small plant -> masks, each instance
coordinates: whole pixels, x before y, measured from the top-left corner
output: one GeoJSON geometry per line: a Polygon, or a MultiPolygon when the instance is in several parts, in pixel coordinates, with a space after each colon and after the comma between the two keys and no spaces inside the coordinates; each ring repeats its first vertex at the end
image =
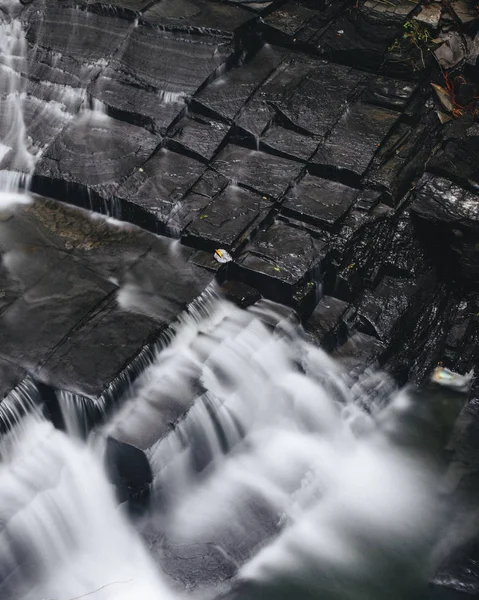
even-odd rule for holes
{"type": "Polygon", "coordinates": [[[405,39],[409,39],[409,41],[418,47],[430,44],[432,42],[432,38],[429,31],[426,26],[421,23],[416,21],[412,21],[408,20],[403,25],[404,32],[402,37],[405,39]]]}
{"type": "Polygon", "coordinates": [[[418,49],[421,55],[421,60],[423,68],[425,68],[424,51],[429,51],[433,49],[434,43],[430,33],[426,26],[421,23],[416,21],[408,20],[403,25],[403,39],[408,41],[418,49]]]}

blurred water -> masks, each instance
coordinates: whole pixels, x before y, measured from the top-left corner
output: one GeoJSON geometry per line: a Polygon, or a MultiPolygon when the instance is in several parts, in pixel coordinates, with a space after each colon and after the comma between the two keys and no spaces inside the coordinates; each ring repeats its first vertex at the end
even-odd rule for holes
{"type": "Polygon", "coordinates": [[[35,159],[29,148],[23,112],[23,105],[26,93],[27,53],[25,34],[21,23],[15,16],[16,9],[21,6],[18,0],[1,0],[0,5],[1,16],[0,25],[0,190],[17,190],[24,177],[31,173],[34,167],[35,159]],[[14,174],[5,171],[6,167],[14,174]]]}
{"type": "Polygon", "coordinates": [[[242,311],[226,303],[218,303],[207,317],[188,318],[179,325],[175,337],[140,380],[131,399],[106,428],[109,434],[146,449],[155,474],[151,515],[143,527],[150,539],[152,530],[176,545],[214,545],[240,569],[239,578],[264,584],[281,581],[281,589],[295,589],[295,593],[330,598],[408,598],[425,590],[431,566],[429,559],[443,516],[438,475],[427,446],[428,422],[413,420],[418,408],[417,400],[386,385],[381,394],[379,374],[373,374],[377,393],[367,396],[368,384],[355,385],[332,359],[305,341],[294,318],[265,302],[261,310],[242,311]]]}
{"type": "Polygon", "coordinates": [[[41,419],[30,418],[24,423],[13,454],[7,464],[0,465],[0,519],[3,525],[0,540],[1,599],[16,598],[35,600],[41,598],[62,600],[92,593],[101,600],[124,600],[136,598],[147,600],[170,597],[140,540],[116,505],[112,487],[107,480],[98,458],[90,448],[72,439],[41,419]]]}
{"type": "Polygon", "coordinates": [[[427,443],[428,420],[410,419],[417,413],[418,397],[380,385],[379,374],[356,383],[320,349],[306,342],[293,312],[263,300],[246,312],[211,295],[172,327],[164,345],[133,387],[129,399],[104,426],[83,443],[75,434],[75,413],[66,416],[72,436],[57,430],[37,413],[21,420],[10,436],[0,468],[0,597],[4,600],[68,600],[90,595],[101,600],[123,600],[177,598],[184,594],[178,580],[201,589],[202,597],[215,597],[226,590],[228,577],[236,575],[231,593],[242,598],[324,598],[332,600],[408,599],[422,596],[432,568],[430,558],[444,519],[438,471],[427,443]],[[121,506],[117,508],[113,487],[109,484],[102,464],[107,436],[144,448],[154,472],[151,506],[132,526],[121,506]]]}

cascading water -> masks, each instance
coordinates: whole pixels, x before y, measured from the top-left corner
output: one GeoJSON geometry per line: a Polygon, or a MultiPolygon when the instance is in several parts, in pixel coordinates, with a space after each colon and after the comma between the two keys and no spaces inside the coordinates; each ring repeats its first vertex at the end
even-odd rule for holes
{"type": "Polygon", "coordinates": [[[141,598],[147,600],[169,597],[145,550],[123,515],[116,509],[113,493],[99,462],[89,447],[80,445],[45,421],[30,418],[22,426],[9,461],[0,466],[0,484],[2,491],[0,505],[2,528],[0,547],[1,598],[6,600],[11,598],[64,600],[92,593],[102,600],[141,598]]]}
{"type": "MultiPolygon", "coordinates": [[[[292,313],[263,301],[246,312],[209,297],[208,302],[178,321],[165,345],[135,384],[125,405],[85,442],[80,439],[86,428],[75,413],[81,405],[71,393],[59,394],[67,433],[55,429],[34,406],[35,384],[28,379],[0,404],[2,419],[11,429],[0,445],[0,599],[5,600],[69,600],[90,597],[100,600],[161,600],[182,596],[184,587],[198,590],[203,599],[227,593],[240,598],[273,597],[318,598],[329,600],[410,600],[423,594],[431,568],[431,556],[445,516],[437,465],[427,444],[428,422],[417,418],[414,397],[385,385],[378,374],[355,382],[320,350],[307,343],[292,313]],[[103,465],[107,437],[143,448],[154,474],[149,508],[132,523],[117,502],[103,465]]],[[[16,204],[29,201],[17,191],[26,188],[40,150],[29,141],[24,115],[26,93],[27,51],[25,33],[17,14],[19,0],[0,0],[0,219],[8,219],[16,204]]],[[[82,131],[109,123],[105,104],[91,97],[88,104],[85,90],[51,83],[52,138],[75,116],[82,131]]],[[[122,308],[150,314],[168,307],[168,298],[156,299],[133,283],[126,284],[117,298],[122,308]]],[[[183,103],[183,95],[166,93],[159,98],[164,103],[183,103]]],[[[12,268],[16,255],[3,256],[4,266],[12,268]]]]}
{"type": "Polygon", "coordinates": [[[438,474],[430,455],[407,443],[409,432],[403,429],[402,416],[414,413],[414,402],[404,391],[358,403],[347,375],[319,349],[306,342],[291,313],[265,301],[245,312],[225,302],[215,301],[179,321],[169,343],[140,377],[124,407],[86,444],[59,431],[35,414],[19,424],[11,437],[0,470],[0,550],[1,598],[7,600],[67,600],[91,594],[102,600],[161,599],[181,594],[165,583],[160,572],[202,589],[201,597],[214,597],[227,588],[225,581],[237,573],[237,586],[232,592],[242,598],[268,597],[323,598],[338,600],[394,598],[409,599],[422,592],[428,578],[430,557],[442,520],[438,474]],[[136,521],[136,532],[116,504],[102,466],[104,441],[107,435],[145,448],[155,474],[150,509],[136,521]],[[150,546],[150,557],[137,531],[150,546]]]}
{"type": "MultiPolygon", "coordinates": [[[[225,567],[229,577],[239,571],[237,595],[248,598],[261,595],[342,599],[411,598],[424,592],[431,566],[429,561],[444,514],[440,502],[439,476],[427,448],[408,444],[409,434],[401,421],[415,412],[415,401],[406,393],[376,394],[374,404],[352,392],[352,383],[335,362],[304,340],[296,323],[268,303],[245,312],[225,303],[216,303],[209,312],[181,319],[170,343],[158,356],[137,383],[129,401],[102,430],[102,437],[110,436],[145,448],[155,474],[150,511],[136,523],[160,564],[171,578],[185,580],[184,571],[191,569],[187,584],[201,587],[208,598],[217,595],[225,567]],[[189,560],[174,557],[179,548],[189,560]]],[[[98,586],[104,581],[92,576],[88,586],[98,586]]]]}
{"type": "Polygon", "coordinates": [[[35,159],[29,147],[24,117],[23,108],[26,92],[27,54],[25,34],[20,20],[15,17],[16,9],[22,5],[16,0],[3,0],[0,4],[0,12],[2,16],[0,23],[0,168],[0,191],[16,191],[21,187],[28,187],[27,179],[34,167],[35,159]]]}

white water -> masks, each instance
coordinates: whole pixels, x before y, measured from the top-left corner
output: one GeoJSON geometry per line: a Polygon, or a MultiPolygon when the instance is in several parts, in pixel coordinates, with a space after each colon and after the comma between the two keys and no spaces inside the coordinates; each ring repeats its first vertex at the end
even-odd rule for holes
{"type": "MultiPolygon", "coordinates": [[[[43,88],[39,100],[28,86],[29,60],[31,65],[37,61],[36,48],[28,49],[25,30],[19,16],[22,6],[19,0],[0,0],[0,191],[15,192],[29,189],[35,166],[46,148],[69,122],[77,116],[81,119],[91,118],[106,121],[106,105],[94,98],[88,98],[85,87],[75,88],[57,83],[46,81],[30,83],[33,89],[37,87],[43,88]],[[41,139],[32,139],[35,135],[39,130],[41,139]]],[[[83,65],[85,74],[104,65],[99,64],[83,65]]],[[[62,55],[52,56],[53,65],[61,61],[62,55]]]]}
{"type": "MultiPolygon", "coordinates": [[[[31,173],[34,167],[35,160],[29,146],[23,112],[26,90],[27,54],[25,34],[22,25],[18,19],[14,18],[13,14],[19,3],[14,0],[3,0],[0,4],[3,19],[0,23],[0,113],[2,117],[0,125],[0,189],[12,189],[12,174],[2,172],[6,165],[12,171],[23,175],[31,173]]],[[[19,181],[22,175],[17,175],[19,181]]]]}
{"type": "Polygon", "coordinates": [[[410,591],[427,581],[429,556],[440,522],[436,474],[417,451],[396,447],[389,434],[400,414],[412,409],[406,393],[395,394],[385,409],[371,407],[371,415],[358,408],[349,392],[350,381],[330,358],[304,341],[293,319],[279,315],[271,304],[247,313],[225,303],[216,303],[210,314],[204,309],[178,323],[176,336],[139,381],[130,400],[91,445],[84,445],[37,417],[23,422],[0,469],[0,567],[2,600],[66,600],[94,592],[93,598],[104,600],[151,600],[179,597],[164,582],[159,564],[154,564],[139,537],[115,503],[113,492],[101,467],[102,439],[107,434],[143,441],[155,473],[152,509],[143,519],[142,530],[181,547],[212,546],[240,568],[239,579],[293,587],[295,598],[312,592],[326,598],[349,599],[411,598],[410,591]],[[178,402],[181,413],[193,406],[169,435],[154,443],[154,438],[165,433],[178,402]],[[263,320],[277,325],[273,331],[263,320]]]}
{"type": "MultiPolygon", "coordinates": [[[[147,448],[156,435],[165,435],[169,423],[176,418],[172,407],[191,408],[174,432],[152,445],[148,452],[155,474],[154,515],[147,526],[182,544],[213,543],[240,566],[244,557],[234,549],[257,537],[248,528],[261,529],[262,524],[249,519],[257,502],[269,512],[274,526],[285,531],[257,555],[257,539],[248,551],[254,558],[245,561],[240,577],[263,581],[285,578],[320,593],[326,590],[336,598],[358,598],[358,578],[365,598],[381,598],[393,584],[399,598],[427,580],[428,558],[441,517],[436,474],[414,449],[397,448],[391,438],[397,437],[401,415],[415,408],[405,392],[389,397],[389,407],[381,409],[388,399],[379,398],[371,416],[359,408],[368,398],[353,398],[347,376],[323,353],[305,342],[290,319],[281,321],[274,334],[253,315],[222,303],[209,317],[182,323],[175,339],[142,378],[134,396],[108,427],[108,432],[130,442],[135,439],[147,448]],[[199,381],[203,394],[193,400],[199,381]],[[314,567],[314,579],[307,574],[314,567]]],[[[271,309],[266,306],[262,317],[271,309]]]]}
{"type": "Polygon", "coordinates": [[[2,598],[21,598],[25,600],[52,599],[65,600],[95,591],[95,598],[102,600],[129,600],[135,598],[146,600],[168,599],[168,593],[140,541],[115,503],[113,492],[93,451],[68,437],[45,421],[32,419],[24,424],[13,455],[8,463],[0,466],[0,519],[4,524],[0,546],[0,561],[3,583],[0,589],[2,598]]]}
{"type": "MultiPolygon", "coordinates": [[[[16,427],[0,446],[0,600],[69,600],[87,597],[97,600],[166,600],[180,596],[165,583],[160,552],[154,558],[117,503],[102,467],[103,436],[112,435],[145,448],[155,475],[151,510],[138,525],[147,540],[194,549],[197,556],[212,548],[239,570],[239,578],[273,589],[272,595],[280,595],[276,586],[292,591],[293,598],[309,595],[329,600],[358,600],[407,599],[428,580],[429,559],[441,521],[437,474],[417,450],[394,444],[402,415],[413,407],[406,393],[382,396],[369,414],[360,407],[370,404],[335,363],[302,339],[296,323],[266,303],[261,310],[245,312],[220,302],[209,311],[199,311],[179,322],[172,341],[140,379],[127,403],[89,445],[57,430],[37,414],[24,419],[10,401],[1,403],[2,417],[16,427]],[[276,325],[274,333],[257,315],[276,325]]],[[[5,117],[0,125],[0,218],[9,219],[17,204],[27,202],[27,197],[11,193],[27,185],[41,149],[33,147],[25,126],[27,51],[25,33],[14,15],[17,0],[0,1],[6,16],[0,24],[0,112],[5,117]]],[[[55,112],[59,131],[86,98],[84,91],[60,87],[53,89],[49,110],[55,112]]],[[[151,314],[169,300],[145,301],[143,290],[131,284],[124,287],[118,301],[131,310],[141,301],[141,311],[151,314]]],[[[80,113],[79,118],[107,121],[105,105],[93,99],[80,113]]],[[[191,561],[192,578],[197,577],[207,595],[214,596],[215,573],[205,578],[195,562],[191,561]]],[[[73,414],[64,415],[71,433],[82,431],[73,414]]],[[[159,100],[166,103],[183,101],[181,95],[164,93],[159,100]]],[[[76,404],[64,395],[65,406],[76,404]]],[[[44,106],[36,117],[43,118],[44,106]]]]}

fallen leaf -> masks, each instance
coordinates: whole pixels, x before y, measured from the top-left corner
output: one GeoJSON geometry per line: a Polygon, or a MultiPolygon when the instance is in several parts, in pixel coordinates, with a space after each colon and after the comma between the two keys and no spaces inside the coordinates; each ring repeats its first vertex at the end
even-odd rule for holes
{"type": "Polygon", "coordinates": [[[453,111],[454,107],[449,94],[446,90],[437,84],[431,83],[431,87],[432,86],[440,102],[445,110],[449,112],[453,111]]]}
{"type": "Polygon", "coordinates": [[[441,111],[437,110],[435,111],[441,124],[444,124],[452,120],[452,116],[445,113],[441,111]]]}

